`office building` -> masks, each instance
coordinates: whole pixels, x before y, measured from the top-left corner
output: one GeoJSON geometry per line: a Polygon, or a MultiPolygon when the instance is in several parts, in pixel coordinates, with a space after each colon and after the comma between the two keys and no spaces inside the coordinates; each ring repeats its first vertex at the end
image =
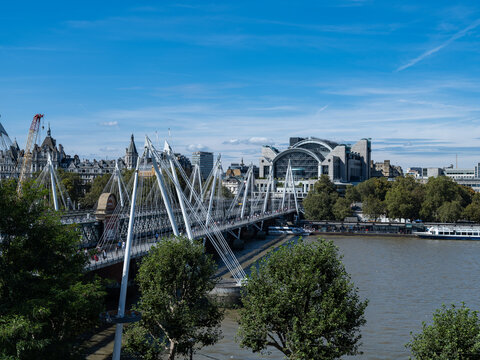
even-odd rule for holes
{"type": "Polygon", "coordinates": [[[197,151],[192,154],[192,160],[191,162],[193,166],[197,164],[199,165],[201,175],[203,179],[206,179],[209,175],[213,168],[214,162],[213,157],[213,153],[209,152],[197,151]]]}

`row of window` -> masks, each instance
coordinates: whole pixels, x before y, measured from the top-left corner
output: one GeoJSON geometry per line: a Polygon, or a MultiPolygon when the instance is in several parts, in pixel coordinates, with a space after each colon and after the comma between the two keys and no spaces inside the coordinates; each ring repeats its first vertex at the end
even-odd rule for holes
{"type": "Polygon", "coordinates": [[[471,236],[479,236],[479,232],[470,232],[466,231],[462,232],[450,231],[439,231],[438,234],[441,235],[454,235],[471,236]]]}

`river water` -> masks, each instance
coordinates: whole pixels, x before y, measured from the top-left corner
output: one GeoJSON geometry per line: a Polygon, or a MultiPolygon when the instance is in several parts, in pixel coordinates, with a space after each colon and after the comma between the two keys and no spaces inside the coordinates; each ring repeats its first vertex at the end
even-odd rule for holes
{"type": "MultiPolygon", "coordinates": [[[[447,304],[465,302],[471,309],[480,310],[480,241],[421,240],[414,238],[372,237],[328,237],[338,246],[345,265],[362,298],[368,298],[370,302],[366,311],[367,324],[362,328],[362,350],[364,354],[353,357],[345,357],[345,359],[408,359],[409,353],[404,345],[410,340],[410,332],[420,332],[422,321],[431,322],[433,312],[443,304],[447,304]]],[[[228,311],[222,325],[223,339],[216,345],[202,349],[194,358],[199,359],[284,359],[280,352],[273,352],[268,356],[261,356],[246,349],[241,349],[235,341],[235,336],[238,326],[236,322],[237,311],[228,311]]]]}

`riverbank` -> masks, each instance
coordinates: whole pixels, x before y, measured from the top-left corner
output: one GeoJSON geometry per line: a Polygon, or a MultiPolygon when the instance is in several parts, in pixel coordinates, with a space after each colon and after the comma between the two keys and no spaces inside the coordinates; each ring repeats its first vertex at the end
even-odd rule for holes
{"type": "Polygon", "coordinates": [[[388,222],[359,222],[337,221],[304,221],[302,225],[307,228],[313,230],[316,235],[331,234],[338,234],[348,236],[412,236],[414,232],[424,231],[427,225],[423,223],[410,223],[388,222]]]}
{"type": "Polygon", "coordinates": [[[394,237],[405,238],[403,237],[410,238],[416,238],[415,234],[394,233],[370,232],[356,232],[340,231],[336,232],[330,231],[332,232],[326,232],[316,231],[312,233],[311,232],[311,236],[349,236],[353,237],[357,236],[366,237],[394,237]]]}

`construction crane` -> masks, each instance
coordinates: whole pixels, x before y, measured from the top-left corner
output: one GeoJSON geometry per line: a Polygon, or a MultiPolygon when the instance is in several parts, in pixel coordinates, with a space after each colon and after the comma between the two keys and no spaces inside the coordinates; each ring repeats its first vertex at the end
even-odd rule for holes
{"type": "Polygon", "coordinates": [[[22,194],[22,182],[26,179],[27,173],[31,168],[33,152],[33,146],[35,145],[36,141],[39,131],[41,120],[44,115],[42,114],[36,114],[33,118],[29,131],[27,139],[24,156],[19,179],[17,187],[17,193],[20,197],[22,194]]]}

